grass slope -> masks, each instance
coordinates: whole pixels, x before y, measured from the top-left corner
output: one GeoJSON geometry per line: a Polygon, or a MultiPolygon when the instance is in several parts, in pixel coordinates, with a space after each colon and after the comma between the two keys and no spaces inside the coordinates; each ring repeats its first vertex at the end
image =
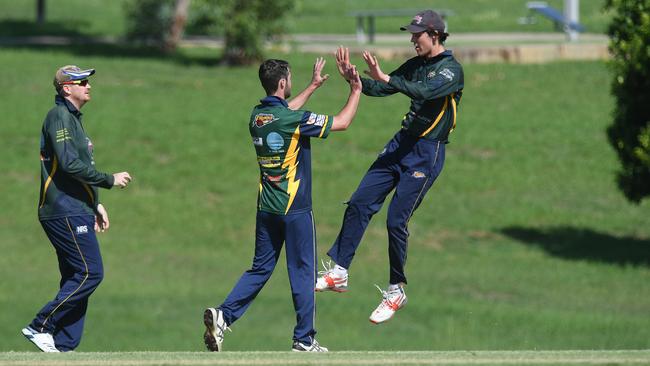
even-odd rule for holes
{"type": "MultiPolygon", "coordinates": [[[[609,75],[603,63],[557,63],[546,65],[467,65],[466,90],[443,172],[410,223],[408,306],[392,322],[374,327],[366,319],[381,297],[372,284],[388,281],[384,209],[373,219],[351,269],[350,292],[317,294],[319,342],[334,350],[403,350],[650,349],[650,226],[650,204],[630,205],[617,190],[613,179],[618,162],[603,133],[610,119],[609,75]]],[[[0,52],[3,126],[0,136],[2,209],[0,213],[0,350],[33,350],[18,332],[56,291],[58,274],[54,253],[37,222],[39,130],[54,97],[49,83],[57,66],[72,63],[99,70],[93,78],[93,101],[84,108],[86,129],[93,140],[99,170],[112,171],[129,170],[136,179],[127,190],[102,191],[102,198],[111,216],[112,229],[100,237],[106,270],[105,280],[91,300],[85,336],[79,351],[202,351],[202,309],[218,305],[251,262],[258,173],[246,123],[251,108],[262,95],[255,67],[231,69],[187,65],[163,59],[89,55],[77,51],[5,48],[0,52]]],[[[409,101],[398,95],[388,98],[362,98],[359,114],[350,130],[313,143],[314,205],[321,257],[337,234],[345,202],[373,159],[396,130],[409,101]]],[[[294,319],[284,260],[245,317],[235,324],[225,343],[228,351],[288,350],[294,319]]],[[[336,113],[346,98],[346,84],[334,75],[306,106],[313,111],[336,113]]],[[[314,56],[274,54],[292,62],[295,89],[307,84],[314,56]]],[[[334,74],[333,61],[329,56],[326,71],[334,74]]],[[[398,65],[384,64],[386,71],[398,65]]]]}
{"type": "Polygon", "coordinates": [[[29,353],[0,353],[0,366],[18,366],[39,364],[39,366],[78,365],[90,366],[99,365],[103,366],[116,365],[144,366],[163,365],[459,365],[587,365],[647,365],[650,361],[650,351],[490,351],[459,351],[455,352],[338,352],[326,354],[299,354],[288,352],[227,352],[223,353],[159,352],[107,353],[83,353],[52,355],[29,353]]]}

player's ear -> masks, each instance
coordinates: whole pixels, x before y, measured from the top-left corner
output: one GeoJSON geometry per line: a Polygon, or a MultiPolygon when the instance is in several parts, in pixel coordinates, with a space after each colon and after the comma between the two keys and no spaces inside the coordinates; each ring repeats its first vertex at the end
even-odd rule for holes
{"type": "Polygon", "coordinates": [[[278,83],[278,89],[285,89],[286,87],[287,80],[285,78],[281,78],[278,83]]]}

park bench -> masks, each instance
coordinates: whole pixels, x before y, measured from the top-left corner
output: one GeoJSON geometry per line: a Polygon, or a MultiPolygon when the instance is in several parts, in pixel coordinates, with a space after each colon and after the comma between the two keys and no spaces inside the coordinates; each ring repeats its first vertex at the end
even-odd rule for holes
{"type": "MultiPolygon", "coordinates": [[[[378,10],[362,10],[351,12],[350,15],[356,17],[356,29],[357,41],[360,43],[374,43],[375,37],[375,17],[388,17],[405,16],[412,17],[423,10],[421,9],[380,9],[378,10]],[[364,25],[364,20],[366,20],[367,28],[364,25]]],[[[454,14],[450,9],[431,9],[440,15],[445,22],[445,26],[447,29],[447,22],[446,18],[454,14]]],[[[405,24],[409,24],[406,21],[405,24]]]]}
{"type": "Polygon", "coordinates": [[[573,30],[579,32],[585,32],[585,27],[579,23],[570,21],[558,10],[550,6],[546,2],[540,1],[532,1],[527,3],[527,7],[529,11],[528,15],[526,18],[526,23],[530,24],[534,23],[533,17],[534,13],[538,13],[543,16],[553,21],[555,26],[556,30],[561,31],[573,30]]]}

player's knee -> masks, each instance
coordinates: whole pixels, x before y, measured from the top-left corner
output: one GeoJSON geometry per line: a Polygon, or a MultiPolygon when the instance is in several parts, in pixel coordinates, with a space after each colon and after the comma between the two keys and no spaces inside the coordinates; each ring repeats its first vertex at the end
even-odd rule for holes
{"type": "Polygon", "coordinates": [[[406,233],[407,231],[407,221],[400,218],[390,217],[388,217],[386,223],[387,230],[390,232],[401,233],[406,233]]]}

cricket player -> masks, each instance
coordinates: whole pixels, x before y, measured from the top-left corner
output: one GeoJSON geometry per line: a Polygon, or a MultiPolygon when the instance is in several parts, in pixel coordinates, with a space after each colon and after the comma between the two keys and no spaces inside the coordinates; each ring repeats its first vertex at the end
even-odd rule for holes
{"type": "MultiPolygon", "coordinates": [[[[444,43],[448,35],[443,19],[435,11],[427,10],[415,15],[410,23],[400,29],[411,33],[411,40],[417,54],[388,75],[382,71],[376,57],[365,51],[362,56],[370,69],[366,72],[370,79],[362,78],[363,93],[370,96],[381,97],[402,93],[411,99],[410,108],[401,122],[402,127],[384,147],[361,181],[348,203],[339,234],[328,254],[334,262],[334,266],[326,267],[316,284],[316,291],[330,291],[343,292],[347,290],[349,267],[372,215],[379,211],[387,195],[394,190],[387,217],[388,245],[390,267],[388,288],[384,290],[380,289],[383,297],[379,305],[370,315],[370,321],[376,324],[389,320],[395,312],[406,304],[407,298],[404,290],[407,280],[404,269],[407,256],[408,240],[408,222],[429,189],[442,170],[445,157],[445,145],[456,124],[457,110],[462,94],[464,83],[463,70],[450,51],[444,49],[444,43]]],[[[337,66],[343,70],[350,61],[347,50],[337,56],[337,66]]]]}
{"type": "Polygon", "coordinates": [[[27,327],[22,330],[22,334],[43,352],[62,352],[74,350],[80,344],[89,297],[103,279],[103,264],[95,231],[106,231],[109,227],[109,218],[106,210],[99,200],[98,187],[110,189],[114,186],[126,187],[132,179],[128,172],[109,174],[98,171],[93,156],[93,144],[83,128],[81,108],[91,99],[91,86],[88,78],[95,73],[94,69],[83,70],[72,64],[58,69],[55,75],[54,84],[56,92],[55,105],[48,113],[42,125],[40,149],[41,173],[40,197],[38,211],[39,220],[57,255],[61,277],[59,291],[54,299],[45,305],[27,327]]]}
{"type": "MultiPolygon", "coordinates": [[[[255,251],[252,267],[243,274],[223,303],[216,308],[209,308],[204,311],[204,323],[206,327],[204,341],[209,351],[221,351],[225,330],[241,317],[270,277],[276,265],[284,243],[286,243],[286,259],[297,323],[294,329],[292,351],[303,352],[328,352],[315,339],[315,328],[316,238],[311,199],[311,155],[310,138],[326,138],[331,131],[342,131],[347,129],[355,116],[361,92],[361,82],[354,66],[349,64],[342,66],[341,73],[350,82],[350,90],[347,102],[338,114],[334,116],[299,110],[307,101],[313,92],[327,80],[328,75],[321,76],[325,61],[319,57],[315,63],[311,82],[305,90],[288,102],[292,89],[292,74],[287,61],[271,59],[264,61],[259,68],[259,78],[267,96],[252,111],[249,123],[251,142],[256,152],[260,175],[256,222],[255,251]]],[[[344,52],[341,48],[336,53],[344,52]]]]}

